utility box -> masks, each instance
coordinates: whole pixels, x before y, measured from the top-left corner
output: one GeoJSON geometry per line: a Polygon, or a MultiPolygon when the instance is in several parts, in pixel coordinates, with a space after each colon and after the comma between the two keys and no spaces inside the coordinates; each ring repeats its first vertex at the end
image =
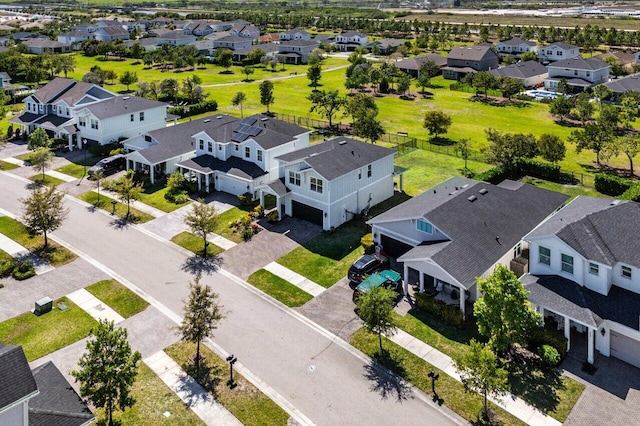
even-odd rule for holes
{"type": "Polygon", "coordinates": [[[53,300],[49,297],[43,297],[35,302],[35,305],[34,314],[39,316],[40,315],[50,312],[52,310],[52,306],[53,300]]]}

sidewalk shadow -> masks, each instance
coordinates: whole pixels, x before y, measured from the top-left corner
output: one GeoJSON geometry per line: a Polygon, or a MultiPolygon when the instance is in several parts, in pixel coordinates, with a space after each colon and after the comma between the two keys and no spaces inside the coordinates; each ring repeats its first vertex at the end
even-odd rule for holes
{"type": "Polygon", "coordinates": [[[205,259],[197,255],[193,255],[185,260],[185,261],[181,266],[181,270],[190,274],[195,275],[205,273],[209,275],[214,272],[220,268],[223,262],[222,258],[218,256],[210,256],[205,259]]]}
{"type": "MultiPolygon", "coordinates": [[[[373,382],[369,390],[379,393],[383,399],[394,398],[399,402],[409,399],[415,398],[411,391],[411,387],[398,375],[392,373],[384,367],[374,360],[371,363],[365,366],[365,378],[373,382]]],[[[378,354],[374,357],[385,365],[392,363],[394,364],[394,370],[403,368],[397,362],[392,359],[386,351],[383,355],[378,354]]]]}
{"type": "Polygon", "coordinates": [[[213,403],[218,396],[216,389],[221,381],[222,372],[220,368],[207,362],[206,359],[201,360],[199,378],[198,380],[195,379],[196,375],[196,371],[195,366],[192,362],[184,363],[181,366],[186,375],[182,377],[176,385],[176,391],[182,392],[185,398],[185,404],[190,407],[199,402],[208,402],[213,403]]]}

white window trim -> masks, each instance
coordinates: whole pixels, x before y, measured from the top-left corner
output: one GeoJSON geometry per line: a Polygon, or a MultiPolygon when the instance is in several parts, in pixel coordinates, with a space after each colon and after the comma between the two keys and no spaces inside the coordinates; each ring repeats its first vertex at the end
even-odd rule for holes
{"type": "Polygon", "coordinates": [[[543,246],[539,246],[538,249],[538,263],[550,266],[551,262],[551,249],[543,246]],[[542,254],[541,250],[543,249],[548,250],[549,254],[542,254]],[[542,261],[543,257],[547,259],[549,261],[547,262],[542,261]]]}
{"type": "Polygon", "coordinates": [[[592,275],[599,276],[599,265],[595,263],[591,262],[589,262],[589,273],[592,275]]]}
{"type": "Polygon", "coordinates": [[[575,260],[573,256],[566,254],[562,253],[561,256],[561,271],[572,275],[574,274],[575,267],[574,260],[575,260]],[[565,262],[563,258],[563,257],[567,257],[571,259],[571,263],[565,262]],[[569,265],[571,267],[571,271],[565,270],[565,265],[569,265]]]}
{"type": "Polygon", "coordinates": [[[628,279],[632,279],[632,268],[628,266],[624,265],[621,265],[621,276],[624,278],[628,279]],[[625,271],[627,271],[630,273],[627,275],[625,275],[625,271]]]}

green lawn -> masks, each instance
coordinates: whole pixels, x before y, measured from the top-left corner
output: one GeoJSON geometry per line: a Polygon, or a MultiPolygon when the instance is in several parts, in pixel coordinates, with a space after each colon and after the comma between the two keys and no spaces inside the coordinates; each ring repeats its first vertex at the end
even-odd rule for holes
{"type": "Polygon", "coordinates": [[[41,316],[37,316],[30,312],[25,313],[0,323],[0,341],[6,345],[22,345],[28,361],[32,361],[71,344],[89,335],[90,329],[98,323],[88,314],[65,297],[54,301],[52,311],[41,316]],[[62,302],[69,308],[63,311],[57,308],[58,302],[62,302]]]}
{"type": "Polygon", "coordinates": [[[164,196],[167,191],[167,189],[163,182],[147,187],[140,195],[140,201],[146,204],[168,213],[173,211],[192,202],[190,201],[184,204],[178,204],[168,201],[164,196]]]}
{"type": "MultiPolygon", "coordinates": [[[[111,213],[112,209],[111,198],[101,193],[100,196],[100,202],[98,206],[98,194],[93,191],[88,191],[77,196],[77,198],[111,213]]],[[[128,220],[133,223],[144,223],[154,219],[154,217],[131,207],[128,220]]],[[[115,211],[117,216],[121,218],[125,218],[127,210],[126,204],[117,201],[115,211]]]]}
{"type": "Polygon", "coordinates": [[[593,177],[589,175],[591,184],[590,187],[577,184],[565,184],[548,181],[542,179],[526,176],[519,180],[526,183],[532,184],[536,186],[554,191],[564,193],[571,196],[573,198],[577,196],[582,195],[597,197],[606,197],[606,196],[596,191],[593,187],[593,177]]]}
{"type": "MultiPolygon", "coordinates": [[[[201,256],[203,252],[203,239],[189,232],[185,231],[178,234],[171,239],[171,241],[180,246],[192,252],[197,255],[201,256]]],[[[225,250],[216,245],[209,242],[207,246],[207,256],[210,257],[216,256],[225,250]]]]}
{"type": "MultiPolygon", "coordinates": [[[[234,372],[234,379],[238,386],[231,390],[226,384],[228,377],[228,364],[205,346],[201,344],[201,354],[205,356],[204,366],[201,366],[201,373],[204,369],[209,373],[207,379],[200,379],[199,382],[228,410],[245,426],[278,425],[286,426],[289,416],[285,411],[244,378],[241,374],[234,372]]],[[[189,374],[193,377],[195,376],[195,369],[190,357],[195,354],[195,344],[178,342],[164,350],[170,356],[189,374]]]]}
{"type": "Polygon", "coordinates": [[[0,171],[5,171],[12,170],[18,168],[19,168],[19,166],[15,164],[0,160],[0,171]]]}
{"type": "MultiPolygon", "coordinates": [[[[146,364],[141,361],[138,365],[138,375],[132,387],[131,394],[136,400],[134,406],[128,409],[123,413],[119,411],[113,411],[114,423],[123,426],[149,426],[164,425],[171,426],[175,425],[194,426],[204,425],[197,415],[169,388],[163,382],[146,364]],[[165,417],[164,412],[169,412],[171,416],[165,417]]],[[[104,409],[98,409],[94,411],[98,420],[96,424],[100,426],[106,426],[107,421],[104,409]]]]}
{"type": "Polygon", "coordinates": [[[94,156],[90,156],[85,159],[83,158],[75,162],[66,165],[54,170],[74,177],[80,179],[84,177],[89,168],[97,163],[101,158],[94,156]]]}
{"type": "Polygon", "coordinates": [[[247,281],[254,286],[289,307],[298,307],[313,299],[313,296],[294,285],[264,269],[261,269],[252,274],[247,281]]]}
{"type": "Polygon", "coordinates": [[[243,240],[241,233],[236,231],[236,228],[232,225],[247,215],[248,211],[243,210],[239,208],[234,207],[218,215],[218,219],[215,226],[214,233],[230,240],[236,243],[241,243],[243,240]]]}
{"type": "Polygon", "coordinates": [[[352,221],[339,227],[333,234],[321,233],[277,260],[277,262],[326,288],[330,287],[347,274],[348,267],[364,253],[360,243],[361,237],[369,231],[361,223],[354,225],[352,221]]]}
{"type": "Polygon", "coordinates": [[[150,305],[146,301],[117,281],[113,279],[99,281],[85,288],[88,292],[92,294],[114,310],[124,318],[128,318],[145,310],[150,305]]]}
{"type": "Polygon", "coordinates": [[[41,185],[52,186],[57,186],[66,182],[62,180],[45,174],[44,179],[41,173],[38,174],[30,177],[29,179],[32,181],[37,183],[41,185]]]}
{"type": "Polygon", "coordinates": [[[71,262],[78,257],[72,252],[50,240],[47,249],[44,248],[44,237],[41,235],[30,235],[26,227],[20,222],[6,216],[0,216],[0,233],[1,233],[23,246],[30,251],[44,259],[52,265],[58,267],[71,262]]]}
{"type": "MultiPolygon", "coordinates": [[[[362,328],[351,337],[351,344],[391,371],[425,392],[431,395],[431,381],[427,375],[431,370],[441,375],[436,385],[436,391],[440,398],[444,400],[443,404],[465,419],[475,424],[479,424],[478,419],[483,406],[483,400],[481,396],[473,392],[466,392],[463,385],[425,361],[383,337],[384,354],[380,354],[378,337],[362,328]]],[[[491,407],[495,410],[499,424],[508,425],[522,425],[526,424],[494,404],[490,403],[491,407]]],[[[376,386],[374,381],[371,386],[376,386]]]]}

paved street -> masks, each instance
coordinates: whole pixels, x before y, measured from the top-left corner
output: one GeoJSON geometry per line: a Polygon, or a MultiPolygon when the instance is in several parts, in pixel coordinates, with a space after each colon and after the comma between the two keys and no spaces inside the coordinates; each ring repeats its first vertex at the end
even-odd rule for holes
{"type": "MultiPolygon", "coordinates": [[[[422,393],[406,392],[406,388],[389,383],[392,379],[369,365],[368,359],[339,339],[300,315],[261,295],[250,286],[225,272],[216,272],[190,260],[184,252],[149,234],[73,200],[67,200],[70,215],[63,227],[54,233],[55,237],[89,259],[94,259],[97,266],[111,270],[124,282],[132,283],[177,315],[181,313],[183,301],[188,295],[187,281],[192,277],[189,272],[205,269],[203,280],[218,292],[228,314],[216,332],[214,341],[227,351],[236,355],[242,364],[315,423],[320,425],[349,424],[423,424],[427,418],[430,424],[454,424],[462,422],[446,409],[437,407],[422,393]],[[401,390],[399,394],[388,394],[390,386],[401,390]]],[[[16,214],[20,212],[19,198],[25,195],[25,183],[0,172],[0,186],[4,195],[0,199],[0,207],[16,214]]]]}

